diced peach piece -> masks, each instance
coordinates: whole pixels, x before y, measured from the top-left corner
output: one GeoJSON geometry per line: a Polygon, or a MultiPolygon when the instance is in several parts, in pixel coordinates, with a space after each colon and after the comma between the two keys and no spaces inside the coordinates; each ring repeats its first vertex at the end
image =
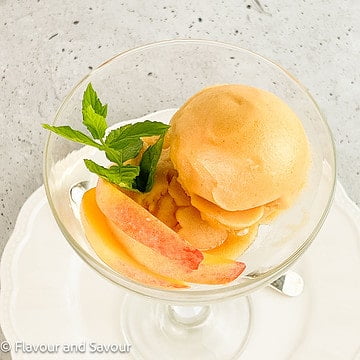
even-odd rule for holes
{"type": "Polygon", "coordinates": [[[205,254],[204,260],[200,264],[198,269],[190,272],[184,271],[184,268],[168,258],[161,255],[149,247],[131,238],[115,224],[108,220],[109,225],[119,241],[133,258],[155,272],[172,278],[194,283],[207,284],[224,284],[232,281],[242,273],[245,267],[243,263],[221,258],[219,257],[205,254]]]}
{"type": "Polygon", "coordinates": [[[176,262],[186,270],[192,270],[197,269],[203,258],[202,253],[184,240],[175,232],[121,191],[115,186],[100,178],[96,190],[96,200],[99,207],[106,217],[117,225],[121,230],[134,239],[153,249],[160,254],[176,262]]]}
{"type": "Polygon", "coordinates": [[[177,224],[178,222],[175,216],[175,213],[177,209],[177,207],[172,197],[168,194],[167,194],[160,198],[160,199],[157,205],[157,207],[153,213],[156,217],[169,227],[173,229],[177,224]]]}
{"type": "Polygon", "coordinates": [[[168,191],[170,195],[174,200],[177,206],[189,206],[191,205],[190,198],[186,193],[179,182],[178,183],[177,179],[175,175],[171,180],[170,184],[169,185],[168,191]]]}
{"type": "Polygon", "coordinates": [[[182,207],[178,209],[176,213],[176,217],[181,227],[178,232],[180,236],[190,243],[196,248],[202,250],[206,250],[214,248],[218,246],[225,241],[228,235],[227,231],[225,229],[217,228],[212,227],[210,224],[202,219],[198,210],[192,206],[187,207],[182,207]]]}
{"type": "Polygon", "coordinates": [[[212,255],[226,258],[234,260],[238,258],[251,244],[256,237],[258,228],[258,224],[248,227],[248,231],[243,235],[238,235],[235,233],[230,233],[227,239],[220,246],[205,252],[208,254],[212,255]]]}
{"type": "Polygon", "coordinates": [[[127,277],[144,284],[157,287],[174,288],[184,288],[188,287],[184,282],[172,279],[166,276],[162,276],[153,272],[132,258],[121,243],[117,239],[115,235],[111,230],[108,225],[106,218],[96,204],[95,188],[86,192],[83,197],[81,205],[81,218],[87,239],[94,250],[101,259],[114,270],[127,277]]]}
{"type": "Polygon", "coordinates": [[[227,228],[230,228],[236,230],[251,226],[260,220],[264,213],[264,207],[262,206],[256,207],[248,210],[234,211],[228,211],[221,208],[207,200],[197,195],[193,194],[191,196],[191,201],[192,205],[198,209],[201,213],[202,217],[210,222],[220,224],[227,228]]]}

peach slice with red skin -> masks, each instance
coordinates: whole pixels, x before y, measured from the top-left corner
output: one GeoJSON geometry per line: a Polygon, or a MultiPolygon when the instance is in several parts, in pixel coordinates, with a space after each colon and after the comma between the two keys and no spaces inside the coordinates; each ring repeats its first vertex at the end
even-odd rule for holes
{"type": "Polygon", "coordinates": [[[118,241],[116,236],[111,230],[107,223],[107,219],[97,206],[95,196],[95,187],[86,192],[83,197],[81,205],[81,218],[87,239],[94,250],[101,259],[114,270],[127,277],[144,284],[156,287],[169,288],[186,288],[189,286],[181,281],[172,279],[166,276],[162,276],[153,272],[138,262],[130,256],[123,245],[118,241]]]}
{"type": "Polygon", "coordinates": [[[198,268],[200,263],[203,259],[203,255],[200,251],[189,244],[181,238],[178,234],[125,194],[117,187],[102,179],[99,179],[96,190],[96,199],[98,206],[105,216],[115,224],[130,237],[153,249],[158,253],[176,262],[186,270],[190,271],[198,268]]]}
{"type": "Polygon", "coordinates": [[[108,225],[116,235],[118,240],[132,257],[152,271],[165,276],[165,275],[175,279],[193,283],[206,284],[224,284],[234,280],[244,271],[245,267],[244,263],[206,254],[204,255],[204,259],[200,264],[198,269],[190,272],[184,271],[183,267],[178,265],[172,260],[158,253],[151,248],[137,241],[130,237],[115,224],[107,218],[108,225]]]}
{"type": "Polygon", "coordinates": [[[215,204],[195,194],[191,194],[191,201],[192,205],[200,211],[203,218],[208,221],[216,225],[221,226],[232,229],[237,230],[253,225],[261,219],[264,213],[264,207],[262,206],[256,207],[251,209],[238,211],[231,211],[225,210],[219,207],[215,204]]]}

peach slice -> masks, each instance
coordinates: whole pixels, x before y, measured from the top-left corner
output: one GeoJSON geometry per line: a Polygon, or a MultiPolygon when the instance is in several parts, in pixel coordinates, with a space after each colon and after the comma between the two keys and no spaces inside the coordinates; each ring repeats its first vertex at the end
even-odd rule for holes
{"type": "Polygon", "coordinates": [[[199,264],[203,260],[203,256],[201,252],[182,239],[178,234],[125,194],[117,187],[100,178],[96,190],[96,200],[99,207],[103,214],[129,236],[143,244],[150,247],[160,254],[175,261],[186,270],[190,271],[198,268],[199,264]]]}
{"type": "Polygon", "coordinates": [[[251,226],[257,222],[261,219],[264,213],[264,207],[262,206],[256,207],[251,209],[238,211],[228,211],[221,208],[209,201],[195,194],[191,194],[191,201],[192,205],[198,209],[201,213],[202,217],[212,223],[236,230],[251,226]]]}
{"type": "Polygon", "coordinates": [[[219,246],[213,249],[206,251],[206,254],[222,257],[234,260],[238,258],[250,245],[256,237],[258,228],[258,224],[252,226],[248,229],[247,233],[243,235],[238,235],[235,233],[230,233],[227,239],[219,246]]]}
{"type": "Polygon", "coordinates": [[[177,206],[189,206],[191,205],[190,198],[177,180],[176,176],[174,176],[171,180],[170,185],[169,183],[168,191],[170,195],[174,200],[177,206]]]}
{"type": "Polygon", "coordinates": [[[139,263],[129,255],[124,247],[117,239],[108,225],[106,218],[97,206],[96,202],[95,187],[86,192],[83,197],[81,205],[81,218],[87,239],[94,250],[101,259],[108,265],[116,271],[125,276],[147,285],[158,287],[173,288],[184,288],[188,287],[184,282],[172,279],[166,276],[162,276],[149,270],[143,265],[139,263]]]}
{"type": "Polygon", "coordinates": [[[225,284],[230,282],[234,280],[245,270],[246,266],[243,262],[231,260],[232,259],[225,258],[204,253],[204,259],[200,266],[198,270],[193,271],[193,276],[197,271],[196,278],[199,280],[195,281],[189,277],[185,277],[186,281],[191,282],[196,282],[204,284],[225,284]]]}
{"type": "Polygon", "coordinates": [[[181,237],[200,250],[206,250],[214,248],[218,246],[225,241],[228,235],[227,231],[225,229],[212,227],[210,224],[202,219],[198,210],[192,206],[178,208],[176,213],[176,217],[181,227],[178,232],[181,237]]]}
{"type": "Polygon", "coordinates": [[[173,229],[177,224],[177,220],[175,216],[175,213],[177,209],[177,207],[172,197],[168,194],[167,194],[160,198],[160,199],[157,205],[157,207],[153,213],[156,217],[169,227],[173,229]]]}
{"type": "Polygon", "coordinates": [[[193,283],[208,284],[224,284],[232,281],[240,275],[245,268],[245,264],[231,260],[215,256],[205,254],[204,260],[200,264],[198,269],[190,272],[184,271],[184,268],[168,258],[158,253],[151,248],[137,241],[130,237],[115,224],[108,219],[109,226],[116,235],[118,240],[135,260],[141,263],[149,269],[156,273],[176,279],[193,283]]]}

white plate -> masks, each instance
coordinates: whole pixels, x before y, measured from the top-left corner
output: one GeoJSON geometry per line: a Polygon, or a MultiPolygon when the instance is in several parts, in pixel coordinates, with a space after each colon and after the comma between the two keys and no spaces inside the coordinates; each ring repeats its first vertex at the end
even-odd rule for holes
{"type": "MultiPolygon", "coordinates": [[[[122,289],[105,280],[88,267],[69,246],[57,226],[49,208],[42,186],[27,201],[21,210],[13,233],[4,251],[1,263],[1,326],[7,339],[12,346],[12,359],[98,359],[117,358],[125,359],[132,358],[131,354],[111,354],[100,353],[90,354],[90,341],[105,345],[125,343],[120,334],[120,305],[125,294],[122,289]],[[28,344],[60,344],[59,353],[49,354],[15,352],[14,342],[24,342],[28,344]],[[63,354],[61,345],[72,343],[79,352],[86,345],[86,353],[63,354]]],[[[241,358],[247,360],[261,359],[272,360],[292,359],[339,360],[360,360],[360,211],[346,195],[342,187],[338,183],[334,202],[325,224],[311,247],[294,267],[303,276],[305,283],[304,293],[296,298],[285,297],[267,288],[252,295],[253,311],[253,328],[249,343],[241,358]]]]}

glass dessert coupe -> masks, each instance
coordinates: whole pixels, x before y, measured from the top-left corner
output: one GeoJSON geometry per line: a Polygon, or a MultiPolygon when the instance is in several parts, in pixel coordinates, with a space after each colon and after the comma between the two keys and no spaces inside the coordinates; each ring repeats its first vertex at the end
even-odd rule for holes
{"type": "Polygon", "coordinates": [[[194,40],[175,40],[155,43],[124,52],[107,61],[95,69],[73,88],[64,101],[56,115],[53,125],[68,125],[79,130],[81,123],[81,99],[87,84],[91,82],[102,100],[109,105],[108,122],[110,126],[141,118],[153,120],[169,121],[175,109],[182,105],[188,98],[206,86],[229,83],[244,84],[267,90],[282,98],[295,112],[302,122],[310,144],[312,158],[308,181],[294,205],[279,216],[268,225],[261,225],[256,239],[240,258],[247,266],[245,272],[237,280],[225,285],[193,285],[188,289],[168,290],[150,287],[136,282],[117,273],[100,260],[86,240],[79,217],[79,201],[74,201],[73,190],[95,186],[97,177],[86,169],[82,159],[89,158],[106,164],[106,159],[95,150],[50,134],[45,149],[44,174],[47,197],[57,222],[66,239],[83,260],[105,278],[128,290],[128,294],[119,306],[123,308],[120,317],[122,336],[132,347],[131,354],[138,359],[238,359],[245,346],[250,334],[253,314],[248,294],[267,285],[282,275],[304,252],[316,236],[328,212],[334,190],[335,176],[335,160],[333,143],[329,129],[316,104],[304,87],[289,73],[271,61],[242,48],[212,41],[194,40]]]}

